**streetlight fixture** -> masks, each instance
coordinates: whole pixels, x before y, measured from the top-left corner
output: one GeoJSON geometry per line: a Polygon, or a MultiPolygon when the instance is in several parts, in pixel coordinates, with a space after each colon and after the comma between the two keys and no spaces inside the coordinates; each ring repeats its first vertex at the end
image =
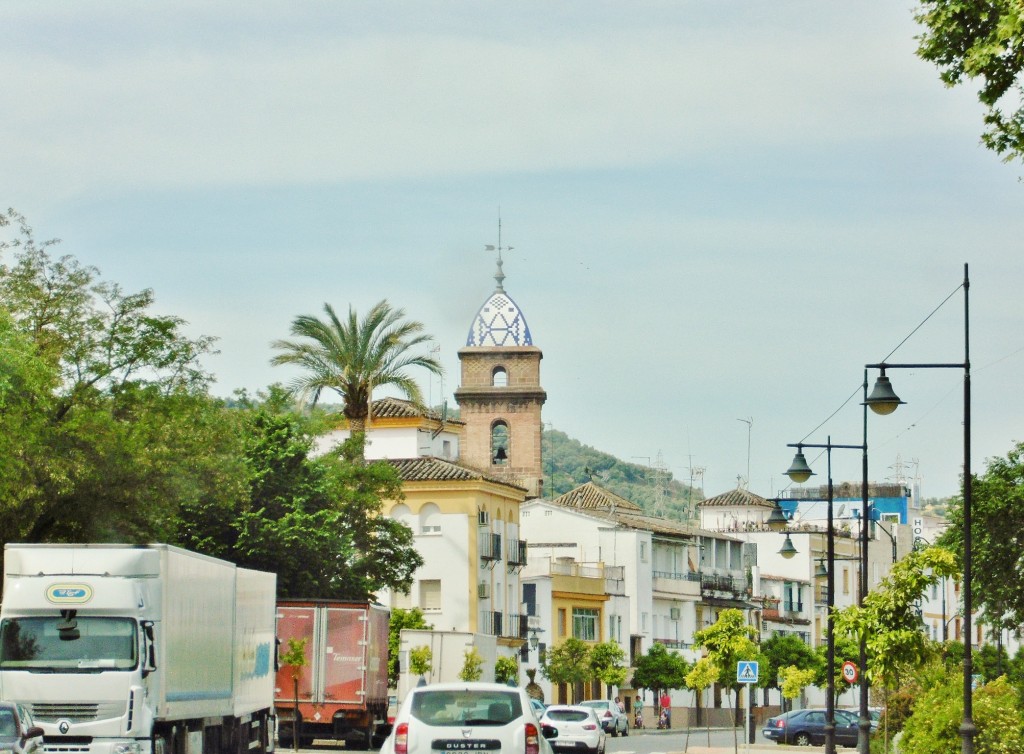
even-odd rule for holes
{"type": "MultiPolygon", "coordinates": [[[[831,452],[833,448],[855,449],[862,450],[866,455],[866,442],[858,445],[832,444],[830,435],[826,444],[799,443],[787,445],[798,449],[789,469],[786,473],[793,482],[801,483],[810,478],[813,474],[803,453],[803,447],[826,449],[827,462],[827,507],[826,598],[827,622],[826,626],[827,652],[827,688],[825,732],[825,754],[835,754],[835,646],[833,609],[834,605],[834,595],[835,531],[833,513],[834,490],[831,467],[831,452]]],[[[866,480],[863,487],[866,496],[866,480]]]]}
{"type": "Polygon", "coordinates": [[[965,262],[962,287],[964,294],[964,357],[961,363],[927,363],[905,364],[880,363],[865,365],[869,369],[879,369],[880,373],[872,394],[864,401],[876,414],[889,415],[905,402],[899,399],[885,374],[886,369],[914,368],[919,369],[942,368],[964,369],[963,390],[963,463],[964,595],[963,619],[965,632],[963,670],[963,718],[959,730],[962,740],[961,754],[974,754],[974,739],[977,729],[973,720],[972,701],[972,677],[973,671],[971,626],[972,604],[972,483],[970,459],[971,449],[971,388],[969,346],[969,283],[968,266],[965,262]]]}

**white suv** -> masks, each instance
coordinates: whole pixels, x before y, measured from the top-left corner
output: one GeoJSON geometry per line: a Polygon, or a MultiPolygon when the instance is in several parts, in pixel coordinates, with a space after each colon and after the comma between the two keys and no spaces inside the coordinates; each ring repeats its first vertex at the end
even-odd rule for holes
{"type": "MultiPolygon", "coordinates": [[[[427,754],[435,752],[491,751],[506,754],[552,754],[552,749],[542,734],[542,727],[524,690],[497,683],[464,682],[435,684],[414,688],[404,700],[395,718],[393,730],[381,749],[381,754],[427,754]]],[[[556,735],[556,730],[547,727],[548,735],[556,735]]]]}

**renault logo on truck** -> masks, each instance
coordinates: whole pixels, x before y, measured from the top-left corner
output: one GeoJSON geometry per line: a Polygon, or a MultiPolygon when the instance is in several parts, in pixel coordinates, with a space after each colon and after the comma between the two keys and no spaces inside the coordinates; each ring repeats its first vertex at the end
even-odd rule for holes
{"type": "Polygon", "coordinates": [[[61,734],[66,735],[70,731],[71,725],[70,721],[65,719],[61,719],[58,723],[58,728],[61,734]]]}
{"type": "Polygon", "coordinates": [[[88,584],[54,584],[47,588],[46,593],[46,599],[53,604],[82,604],[88,602],[93,597],[93,590],[88,584]]]}

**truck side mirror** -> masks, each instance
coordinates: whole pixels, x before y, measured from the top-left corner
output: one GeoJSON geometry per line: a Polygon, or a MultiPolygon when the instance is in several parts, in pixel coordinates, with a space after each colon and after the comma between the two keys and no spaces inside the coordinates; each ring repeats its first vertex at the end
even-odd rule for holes
{"type": "Polygon", "coordinates": [[[144,639],[144,647],[145,657],[142,669],[142,676],[145,677],[157,669],[156,660],[154,634],[154,625],[152,621],[145,620],[140,622],[143,631],[144,639]]]}

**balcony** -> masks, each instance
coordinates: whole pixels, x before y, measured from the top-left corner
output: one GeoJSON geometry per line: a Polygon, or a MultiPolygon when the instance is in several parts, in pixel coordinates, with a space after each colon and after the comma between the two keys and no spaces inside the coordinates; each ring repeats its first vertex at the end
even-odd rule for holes
{"type": "Polygon", "coordinates": [[[481,611],[480,618],[479,633],[497,636],[503,636],[502,630],[503,628],[503,613],[496,611],[481,611]]]}
{"type": "Polygon", "coordinates": [[[687,597],[696,598],[700,596],[702,579],[700,572],[678,572],[652,571],[653,578],[652,589],[656,596],[663,597],[687,597]]]}
{"type": "Polygon", "coordinates": [[[489,532],[480,534],[479,547],[480,556],[481,560],[490,562],[492,566],[496,562],[502,560],[501,535],[489,532]]]}
{"type": "Polygon", "coordinates": [[[660,644],[669,649],[690,649],[694,648],[694,643],[676,639],[655,638],[653,639],[654,643],[660,644]]]}
{"type": "Polygon", "coordinates": [[[502,630],[500,634],[496,634],[504,637],[525,640],[528,638],[528,615],[509,613],[503,620],[502,630]]]}
{"type": "Polygon", "coordinates": [[[700,588],[702,596],[708,596],[714,593],[728,593],[734,598],[739,599],[746,596],[746,586],[739,579],[729,576],[714,574],[702,573],[700,576],[700,588]]]}
{"type": "Polygon", "coordinates": [[[507,551],[506,562],[510,573],[520,570],[527,564],[527,543],[525,540],[513,539],[509,539],[507,545],[507,551]]]}

